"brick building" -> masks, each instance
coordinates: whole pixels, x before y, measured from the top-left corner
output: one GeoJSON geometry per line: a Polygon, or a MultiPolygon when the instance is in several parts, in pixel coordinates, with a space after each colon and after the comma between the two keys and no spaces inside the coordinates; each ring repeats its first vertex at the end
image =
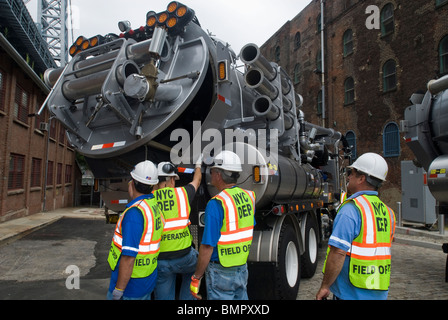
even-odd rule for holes
{"type": "Polygon", "coordinates": [[[322,86],[321,29],[321,0],[312,0],[306,8],[274,34],[260,49],[269,60],[277,62],[286,69],[294,80],[296,91],[304,97],[304,111],[308,121],[333,128],[343,133],[354,147],[355,156],[371,151],[383,154],[389,165],[388,181],[382,188],[382,199],[396,210],[396,201],[401,201],[401,161],[414,159],[414,155],[406,145],[399,131],[399,125],[404,116],[404,111],[410,104],[409,99],[414,92],[426,90],[427,81],[448,73],[448,0],[362,0],[324,1],[324,87],[322,86]]]}
{"type": "Polygon", "coordinates": [[[0,36],[0,173],[2,179],[0,183],[0,222],[38,213],[44,209],[48,211],[63,207],[72,206],[74,201],[75,183],[79,174],[75,161],[75,152],[66,144],[65,131],[57,121],[50,121],[49,114],[47,110],[39,117],[32,117],[28,115],[36,113],[44,101],[49,91],[35,71],[23,57],[27,57],[26,53],[18,52],[1,31],[0,36]]]}

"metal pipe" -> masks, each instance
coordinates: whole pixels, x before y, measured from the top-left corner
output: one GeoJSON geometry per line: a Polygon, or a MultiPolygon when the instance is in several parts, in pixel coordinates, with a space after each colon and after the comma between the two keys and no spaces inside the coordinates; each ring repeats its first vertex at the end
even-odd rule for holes
{"type": "Polygon", "coordinates": [[[265,76],[262,70],[257,68],[251,68],[245,75],[245,80],[248,86],[258,92],[262,95],[268,96],[271,100],[275,100],[278,96],[279,92],[277,88],[271,84],[265,76]]]}
{"type": "Polygon", "coordinates": [[[445,75],[445,76],[439,79],[429,81],[428,86],[427,84],[428,89],[431,93],[432,94],[436,94],[447,89],[448,89],[448,75],[445,75]]]}
{"type": "Polygon", "coordinates": [[[66,99],[73,101],[83,97],[101,93],[101,88],[109,73],[109,70],[105,70],[85,77],[65,82],[62,86],[62,91],[66,99]]]}
{"type": "Polygon", "coordinates": [[[277,75],[277,71],[275,69],[266,58],[262,55],[260,50],[257,45],[251,43],[244,46],[241,50],[240,57],[242,62],[252,67],[260,69],[262,71],[269,81],[271,81],[275,79],[277,75]]]}
{"type": "Polygon", "coordinates": [[[270,97],[264,96],[260,96],[253,102],[252,109],[254,114],[259,117],[265,117],[270,120],[273,121],[279,118],[281,113],[280,114],[280,109],[272,103],[271,99],[268,98],[270,97]]]}

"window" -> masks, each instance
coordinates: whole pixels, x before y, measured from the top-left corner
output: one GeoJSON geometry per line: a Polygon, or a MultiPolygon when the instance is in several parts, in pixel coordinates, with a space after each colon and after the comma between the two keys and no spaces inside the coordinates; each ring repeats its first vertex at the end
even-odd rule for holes
{"type": "Polygon", "coordinates": [[[446,35],[441,41],[439,47],[440,70],[440,73],[443,74],[448,73],[448,35],[446,35]]]}
{"type": "Polygon", "coordinates": [[[354,81],[352,77],[350,77],[346,79],[344,85],[345,94],[344,103],[346,105],[353,103],[354,103],[355,99],[355,94],[354,81]]]}
{"type": "Polygon", "coordinates": [[[65,172],[65,183],[67,184],[72,183],[72,165],[66,165],[65,172]]]}
{"type": "Polygon", "coordinates": [[[24,123],[28,123],[29,105],[29,95],[24,89],[17,85],[16,88],[16,92],[14,106],[14,115],[16,119],[24,123]]]}
{"type": "Polygon", "coordinates": [[[383,36],[394,33],[395,28],[394,21],[394,8],[392,4],[388,2],[383,8],[381,12],[381,35],[383,36]]]}
{"type": "Polygon", "coordinates": [[[6,101],[5,103],[6,85],[6,75],[4,71],[0,69],[0,109],[1,111],[5,111],[5,107],[6,101]]]}
{"type": "Polygon", "coordinates": [[[300,63],[298,63],[295,65],[294,72],[294,84],[296,84],[300,83],[301,75],[301,67],[300,63]]]}
{"type": "Polygon", "coordinates": [[[320,14],[319,14],[316,20],[317,30],[318,33],[322,31],[321,16],[320,14]]]}
{"type": "Polygon", "coordinates": [[[57,166],[57,180],[56,184],[59,185],[63,184],[62,183],[62,163],[58,163],[57,166]]]}
{"type": "Polygon", "coordinates": [[[383,138],[383,147],[384,157],[398,157],[400,154],[400,136],[399,129],[398,125],[394,122],[390,122],[392,123],[387,124],[385,128],[384,127],[383,138]]]}
{"type": "Polygon", "coordinates": [[[436,0],[436,6],[440,6],[444,4],[448,3],[448,0],[436,0]]]}
{"type": "Polygon", "coordinates": [[[349,29],[344,33],[343,38],[344,57],[345,57],[353,53],[353,33],[351,29],[349,29]]]}
{"type": "Polygon", "coordinates": [[[321,50],[319,50],[316,56],[316,67],[318,73],[322,72],[322,55],[321,50]]]}
{"type": "Polygon", "coordinates": [[[34,158],[32,159],[31,178],[31,187],[40,187],[41,185],[41,177],[42,163],[42,159],[34,158]]]}
{"type": "Polygon", "coordinates": [[[53,165],[53,161],[48,161],[47,166],[47,186],[53,186],[54,181],[54,174],[53,169],[54,171],[53,165]]]}
{"type": "Polygon", "coordinates": [[[301,46],[301,33],[299,32],[297,32],[295,36],[294,43],[294,47],[295,49],[299,49],[301,46]]]}
{"type": "Polygon", "coordinates": [[[396,64],[394,60],[388,60],[383,66],[383,91],[386,92],[396,89],[397,82],[396,77],[396,64]]]}
{"type": "Polygon", "coordinates": [[[277,46],[275,49],[275,58],[276,62],[279,62],[280,60],[280,46],[277,46]]]}
{"type": "Polygon", "coordinates": [[[65,129],[61,123],[59,121],[59,143],[64,144],[65,144],[65,141],[66,133],[65,129]]]}
{"type": "Polygon", "coordinates": [[[321,115],[323,114],[322,105],[322,90],[320,90],[317,97],[317,115],[321,115]]]}
{"type": "Polygon", "coordinates": [[[351,130],[346,133],[346,139],[349,146],[351,150],[352,158],[353,160],[357,158],[357,150],[356,141],[356,137],[355,133],[351,130]]]}
{"type": "Polygon", "coordinates": [[[8,182],[8,190],[24,189],[24,178],[25,156],[16,154],[11,154],[10,157],[9,171],[8,182]]]}

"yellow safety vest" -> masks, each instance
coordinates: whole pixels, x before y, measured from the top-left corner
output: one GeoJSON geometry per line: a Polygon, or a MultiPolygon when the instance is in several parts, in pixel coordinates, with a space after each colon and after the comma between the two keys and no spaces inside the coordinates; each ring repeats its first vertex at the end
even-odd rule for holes
{"type": "Polygon", "coordinates": [[[182,250],[191,247],[192,241],[190,231],[188,227],[191,224],[189,218],[191,210],[188,195],[184,187],[180,188],[165,188],[154,191],[153,193],[165,219],[165,225],[160,248],[160,252],[173,252],[182,250]]]}
{"type": "Polygon", "coordinates": [[[144,221],[144,230],[141,238],[137,255],[135,261],[133,271],[131,278],[143,278],[149,276],[157,268],[157,260],[160,249],[160,243],[164,225],[164,220],[157,204],[154,199],[145,199],[125,210],[119,218],[114,234],[108,258],[109,264],[112,270],[115,270],[122,252],[122,243],[123,239],[122,232],[122,222],[127,212],[132,208],[137,208],[142,214],[144,221]]]}
{"type": "Polygon", "coordinates": [[[236,187],[224,190],[213,198],[221,202],[224,213],[223,225],[221,229],[221,234],[217,247],[219,259],[222,266],[229,267],[244,265],[247,261],[253,237],[255,204],[255,193],[236,187]]]}
{"type": "Polygon", "coordinates": [[[391,270],[391,246],[395,229],[395,216],[393,210],[388,207],[375,195],[362,195],[352,199],[361,214],[362,223],[360,233],[354,240],[348,253],[350,257],[350,262],[349,277],[351,282],[355,287],[373,290],[380,290],[384,291],[389,289],[391,270]]]}
{"type": "MultiPolygon", "coordinates": [[[[351,244],[351,248],[347,254],[350,258],[349,269],[349,279],[353,286],[364,289],[385,291],[389,289],[391,269],[391,246],[395,229],[395,216],[393,210],[388,207],[375,195],[362,195],[355,198],[346,200],[339,210],[349,202],[353,202],[360,212],[361,220],[361,229],[359,235],[355,238],[351,244]]],[[[325,273],[326,260],[323,268],[325,273]]],[[[327,256],[328,257],[329,248],[328,247],[327,256]]]]}

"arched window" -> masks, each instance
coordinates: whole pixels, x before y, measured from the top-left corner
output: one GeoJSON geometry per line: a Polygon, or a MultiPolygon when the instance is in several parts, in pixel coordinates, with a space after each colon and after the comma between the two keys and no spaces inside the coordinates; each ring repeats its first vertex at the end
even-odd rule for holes
{"type": "Polygon", "coordinates": [[[396,68],[396,62],[393,60],[388,60],[383,66],[383,91],[386,92],[390,91],[395,89],[397,85],[396,68]]]}
{"type": "Polygon", "coordinates": [[[295,49],[299,49],[301,46],[301,33],[299,32],[297,32],[295,36],[294,43],[294,47],[295,49]]]}
{"type": "Polygon", "coordinates": [[[395,28],[394,15],[394,7],[392,3],[387,3],[383,8],[381,12],[381,35],[383,36],[394,33],[395,28]]]}
{"type": "Polygon", "coordinates": [[[301,75],[301,67],[300,63],[298,63],[295,65],[294,72],[294,84],[296,84],[300,83],[301,75]]]}
{"type": "Polygon", "coordinates": [[[398,125],[394,122],[389,122],[384,129],[383,134],[383,151],[384,157],[398,157],[400,154],[400,136],[399,129],[398,125]]]}
{"type": "Polygon", "coordinates": [[[440,73],[443,74],[448,73],[448,35],[446,35],[441,41],[439,45],[439,50],[440,68],[440,73]]]}
{"type": "Polygon", "coordinates": [[[344,87],[345,94],[344,97],[344,103],[345,105],[353,103],[355,100],[355,92],[354,79],[351,77],[350,77],[345,80],[344,87]]]}
{"type": "Polygon", "coordinates": [[[346,30],[343,36],[343,45],[344,53],[343,51],[344,57],[345,57],[352,53],[353,53],[353,33],[351,29],[347,29],[349,30],[346,30]]]}
{"type": "Polygon", "coordinates": [[[355,132],[351,130],[347,132],[345,136],[348,144],[351,150],[352,158],[353,160],[357,158],[357,154],[356,137],[355,132]]]}
{"type": "Polygon", "coordinates": [[[318,73],[322,72],[322,52],[320,49],[317,53],[316,58],[316,69],[318,73]]]}

